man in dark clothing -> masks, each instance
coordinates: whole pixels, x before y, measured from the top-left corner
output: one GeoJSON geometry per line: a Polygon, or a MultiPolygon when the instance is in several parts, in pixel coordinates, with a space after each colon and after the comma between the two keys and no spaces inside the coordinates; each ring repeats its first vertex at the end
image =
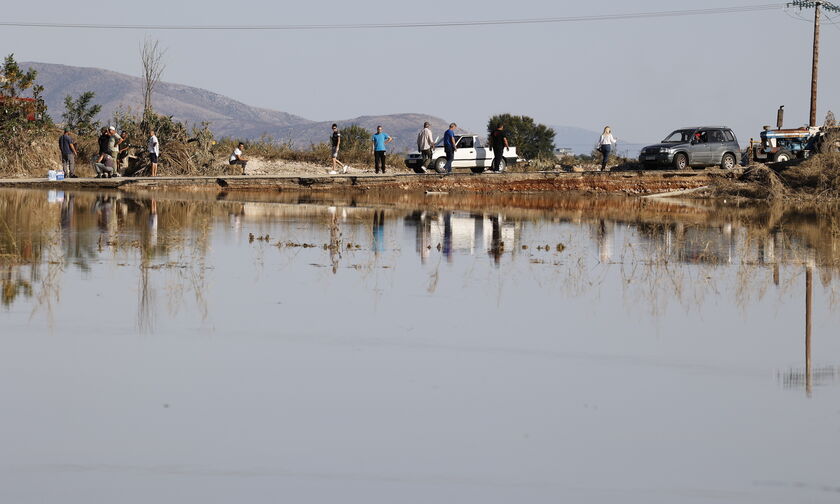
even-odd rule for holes
{"type": "Polygon", "coordinates": [[[101,133],[98,139],[99,153],[99,161],[100,163],[103,155],[109,153],[108,145],[110,137],[108,133],[108,128],[101,128],[100,133],[101,133]]]}
{"type": "Polygon", "coordinates": [[[492,164],[492,171],[497,172],[500,170],[500,166],[504,158],[504,151],[509,150],[509,146],[503,124],[499,124],[496,129],[491,135],[491,144],[494,154],[494,158],[492,164]]]}
{"type": "Polygon", "coordinates": [[[443,142],[446,158],[445,173],[452,173],[452,164],[454,160],[455,151],[457,150],[457,139],[455,132],[457,125],[456,123],[451,123],[449,128],[445,133],[443,142]]]}
{"type": "Polygon", "coordinates": [[[75,159],[77,152],[75,142],[70,134],[69,128],[64,128],[64,134],[59,139],[59,146],[61,153],[62,168],[67,178],[78,178],[75,174],[75,159]]]}

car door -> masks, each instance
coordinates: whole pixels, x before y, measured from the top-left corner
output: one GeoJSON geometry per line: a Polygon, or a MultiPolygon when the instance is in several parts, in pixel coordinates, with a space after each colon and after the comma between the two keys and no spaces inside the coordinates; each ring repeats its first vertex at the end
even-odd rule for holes
{"type": "Polygon", "coordinates": [[[464,168],[475,166],[475,159],[474,138],[471,136],[461,136],[456,145],[457,147],[453,163],[453,167],[464,168]]]}
{"type": "Polygon", "coordinates": [[[715,130],[711,130],[709,136],[709,157],[708,164],[713,165],[720,164],[724,153],[726,151],[727,145],[724,130],[717,129],[715,130]]]}
{"type": "Polygon", "coordinates": [[[710,130],[702,129],[695,132],[695,136],[689,148],[689,162],[693,165],[703,165],[708,164],[711,156],[709,142],[710,130]]]}
{"type": "Polygon", "coordinates": [[[475,157],[476,160],[475,165],[477,166],[490,167],[492,163],[492,157],[490,153],[490,149],[488,148],[482,143],[480,138],[475,137],[474,143],[475,157]]]}

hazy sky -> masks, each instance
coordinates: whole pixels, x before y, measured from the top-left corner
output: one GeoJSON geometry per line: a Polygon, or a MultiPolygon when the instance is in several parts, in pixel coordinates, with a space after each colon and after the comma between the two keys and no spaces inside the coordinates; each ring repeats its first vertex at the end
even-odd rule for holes
{"type": "MultiPolygon", "coordinates": [[[[804,124],[808,118],[812,26],[778,10],[755,13],[559,24],[445,28],[263,32],[149,32],[168,48],[165,80],[210,89],[252,105],[281,110],[317,120],[338,120],[360,115],[417,112],[439,116],[473,130],[481,130],[490,114],[505,112],[530,115],[544,123],[598,129],[610,123],[620,139],[642,142],[658,140],[675,127],[692,124],[726,124],[735,128],[743,145],[764,124],[774,123],[777,105],[786,104],[788,127],[804,124]]],[[[534,18],[755,5],[757,0],[715,0],[702,2],[653,0],[585,2],[533,0],[505,1],[412,2],[350,1],[287,2],[244,0],[232,2],[213,0],[179,2],[150,0],[137,4],[43,0],[37,9],[16,9],[6,21],[149,24],[320,24],[534,18]]],[[[138,46],[146,31],[82,29],[0,28],[0,47],[24,60],[99,67],[139,75],[138,46]]],[[[823,27],[819,117],[832,107],[840,114],[840,29],[837,23],[823,27]]]]}

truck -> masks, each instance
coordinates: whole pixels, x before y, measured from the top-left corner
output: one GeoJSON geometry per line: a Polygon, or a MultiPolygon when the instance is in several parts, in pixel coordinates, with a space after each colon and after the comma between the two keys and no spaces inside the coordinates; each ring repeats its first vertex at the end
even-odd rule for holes
{"type": "Polygon", "coordinates": [[[761,162],[783,162],[795,159],[804,159],[816,153],[840,152],[840,127],[833,124],[828,124],[824,126],[808,126],[800,128],[783,129],[784,105],[778,109],[776,130],[766,125],[760,135],[760,140],[756,141],[751,138],[749,152],[753,160],[761,162]]]}
{"type": "MultiPolygon", "coordinates": [[[[452,165],[453,169],[468,169],[475,173],[482,173],[492,165],[494,154],[490,146],[485,146],[478,135],[464,134],[456,136],[456,149],[452,165]]],[[[431,162],[428,168],[423,166],[422,154],[418,151],[408,153],[404,161],[405,165],[416,173],[427,173],[429,168],[438,173],[445,173],[446,158],[442,139],[437,139],[433,150],[431,162]]],[[[511,147],[504,152],[504,157],[499,167],[499,172],[503,172],[509,166],[515,165],[518,159],[516,148],[511,147]]]]}

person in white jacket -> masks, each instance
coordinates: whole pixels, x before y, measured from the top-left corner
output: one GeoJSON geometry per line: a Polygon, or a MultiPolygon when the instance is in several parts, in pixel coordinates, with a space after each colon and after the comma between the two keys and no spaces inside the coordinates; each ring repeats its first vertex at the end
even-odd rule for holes
{"type": "Polygon", "coordinates": [[[606,126],[603,131],[603,134],[600,136],[598,149],[602,155],[601,171],[605,171],[608,160],[610,154],[613,149],[613,146],[617,143],[617,139],[612,134],[610,126],[606,126]]]}

